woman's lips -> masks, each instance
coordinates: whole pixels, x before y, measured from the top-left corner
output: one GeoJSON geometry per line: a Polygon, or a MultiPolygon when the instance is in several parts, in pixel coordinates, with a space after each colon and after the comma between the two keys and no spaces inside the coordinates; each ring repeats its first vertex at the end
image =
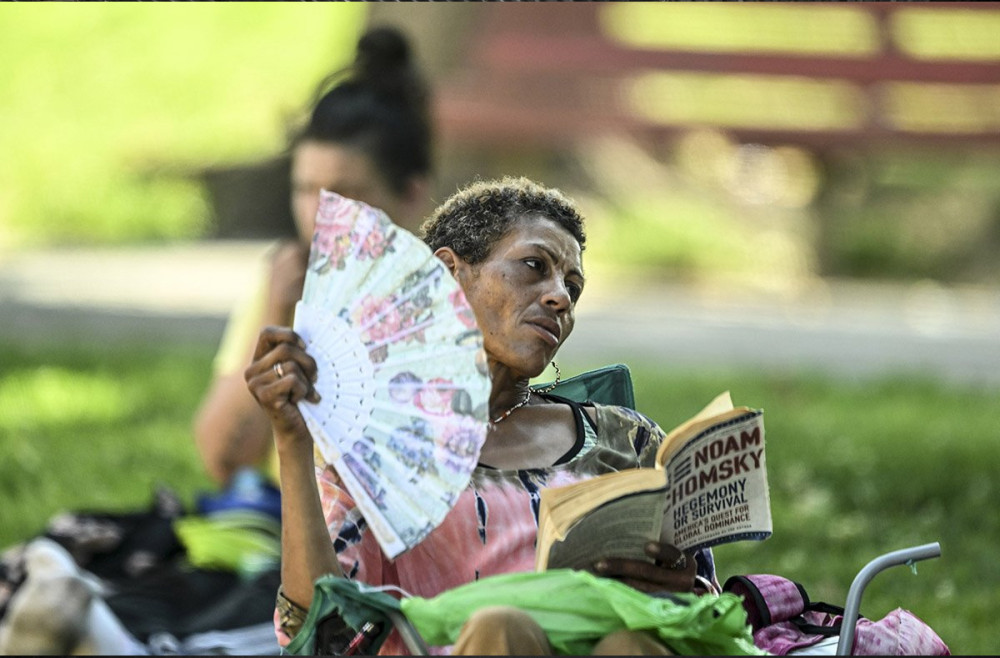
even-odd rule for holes
{"type": "Polygon", "coordinates": [[[550,328],[542,324],[531,322],[530,325],[546,342],[553,346],[558,346],[559,342],[558,328],[550,328]]]}

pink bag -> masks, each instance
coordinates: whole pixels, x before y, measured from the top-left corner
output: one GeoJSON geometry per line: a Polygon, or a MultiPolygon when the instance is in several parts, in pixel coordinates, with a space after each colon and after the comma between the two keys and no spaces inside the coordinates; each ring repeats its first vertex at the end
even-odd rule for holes
{"type": "MultiPolygon", "coordinates": [[[[839,635],[843,616],[843,608],[820,602],[810,602],[807,593],[800,584],[779,576],[756,574],[729,578],[722,589],[742,596],[749,622],[754,630],[754,642],[757,647],[775,655],[781,655],[817,644],[825,638],[839,635]]],[[[852,655],[950,655],[950,650],[932,629],[909,611],[897,608],[876,622],[860,616],[856,624],[852,655]]]]}

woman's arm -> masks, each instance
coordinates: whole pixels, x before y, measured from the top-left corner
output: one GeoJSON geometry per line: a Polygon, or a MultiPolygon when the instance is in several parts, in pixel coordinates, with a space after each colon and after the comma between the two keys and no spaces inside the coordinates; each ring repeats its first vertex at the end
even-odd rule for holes
{"type": "Polygon", "coordinates": [[[325,574],[342,574],[326,525],[317,489],[312,438],[296,403],[304,399],[316,402],[319,398],[312,384],[316,377],[316,362],[305,352],[303,342],[290,328],[268,327],[261,332],[252,363],[245,371],[247,386],[272,423],[279,462],[282,514],[282,587],[286,597],[303,608],[308,608],[312,600],[314,580],[325,574]]]}
{"type": "Polygon", "coordinates": [[[278,444],[279,470],[281,486],[282,536],[281,580],[285,596],[306,610],[312,601],[314,580],[325,574],[343,575],[325,522],[316,483],[312,439],[307,435],[304,441],[301,436],[277,437],[278,444]]]}
{"type": "Polygon", "coordinates": [[[195,419],[194,430],[196,444],[204,466],[210,477],[220,484],[226,485],[239,468],[245,466],[258,466],[265,463],[270,454],[272,443],[272,430],[270,420],[247,390],[247,384],[241,372],[217,377],[213,382],[195,419]]]}
{"type": "MultiPolygon", "coordinates": [[[[196,443],[208,474],[221,484],[228,483],[235,471],[244,466],[261,466],[271,454],[272,434],[270,420],[248,391],[241,365],[216,375],[204,399],[193,425],[196,443]]],[[[263,273],[256,296],[262,300],[244,310],[244,314],[229,320],[240,325],[231,338],[227,334],[226,341],[236,341],[229,349],[235,353],[228,360],[245,365],[252,359],[261,326],[290,326],[296,302],[301,295],[309,249],[297,242],[287,242],[278,246],[270,256],[265,279],[263,273]]]]}

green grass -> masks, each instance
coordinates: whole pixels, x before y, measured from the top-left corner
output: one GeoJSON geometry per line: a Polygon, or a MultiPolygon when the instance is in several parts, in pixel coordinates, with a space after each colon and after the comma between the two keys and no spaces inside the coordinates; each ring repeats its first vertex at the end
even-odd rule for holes
{"type": "Polygon", "coordinates": [[[0,164],[0,247],[25,244],[122,243],[197,237],[208,230],[209,205],[197,176],[201,167],[268,158],[284,148],[289,120],[298,121],[320,79],[350,59],[367,10],[361,3],[206,3],[201,5],[145,4],[39,4],[33,6],[6,4],[0,10],[0,148],[7,156],[0,164]]]}
{"type": "Polygon", "coordinates": [[[39,532],[50,516],[64,509],[128,509],[147,506],[157,483],[166,483],[189,502],[196,491],[212,486],[201,471],[190,428],[196,406],[208,383],[212,350],[202,346],[165,346],[156,350],[134,346],[111,346],[104,348],[77,346],[50,347],[3,344],[0,348],[0,495],[0,547],[39,532]]]}
{"type": "MultiPolygon", "coordinates": [[[[766,409],[767,451],[775,535],[763,543],[749,542],[716,548],[720,579],[739,573],[778,573],[802,582],[814,599],[842,605],[853,576],[869,560],[886,552],[934,541],[942,543],[942,558],[917,564],[918,576],[900,566],[878,575],[866,589],[861,612],[877,619],[896,607],[908,608],[935,628],[956,654],[989,654],[997,652],[991,612],[1000,571],[994,558],[1000,537],[1000,519],[993,507],[1000,494],[995,474],[1000,472],[1000,450],[996,449],[1000,412],[995,392],[956,387],[925,379],[901,378],[846,384],[817,375],[773,376],[754,371],[675,371],[632,363],[639,407],[666,428],[682,421],[722,390],[731,389],[735,402],[766,409]]],[[[72,345],[49,349],[0,341],[0,543],[4,547],[38,532],[50,516],[63,509],[125,509],[148,505],[155,484],[168,483],[189,502],[195,493],[210,486],[199,467],[189,424],[208,380],[212,349],[203,345],[166,345],[161,347],[72,345]]]]}

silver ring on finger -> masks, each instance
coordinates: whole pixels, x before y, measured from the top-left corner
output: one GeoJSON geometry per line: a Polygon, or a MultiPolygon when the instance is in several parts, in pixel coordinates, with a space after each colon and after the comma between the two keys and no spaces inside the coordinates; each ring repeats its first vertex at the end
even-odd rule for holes
{"type": "Polygon", "coordinates": [[[285,374],[281,361],[274,363],[273,370],[279,380],[285,376],[285,374]]]}
{"type": "Polygon", "coordinates": [[[668,566],[669,569],[674,570],[681,570],[685,568],[687,563],[686,555],[682,552],[681,555],[673,562],[668,566]]]}

